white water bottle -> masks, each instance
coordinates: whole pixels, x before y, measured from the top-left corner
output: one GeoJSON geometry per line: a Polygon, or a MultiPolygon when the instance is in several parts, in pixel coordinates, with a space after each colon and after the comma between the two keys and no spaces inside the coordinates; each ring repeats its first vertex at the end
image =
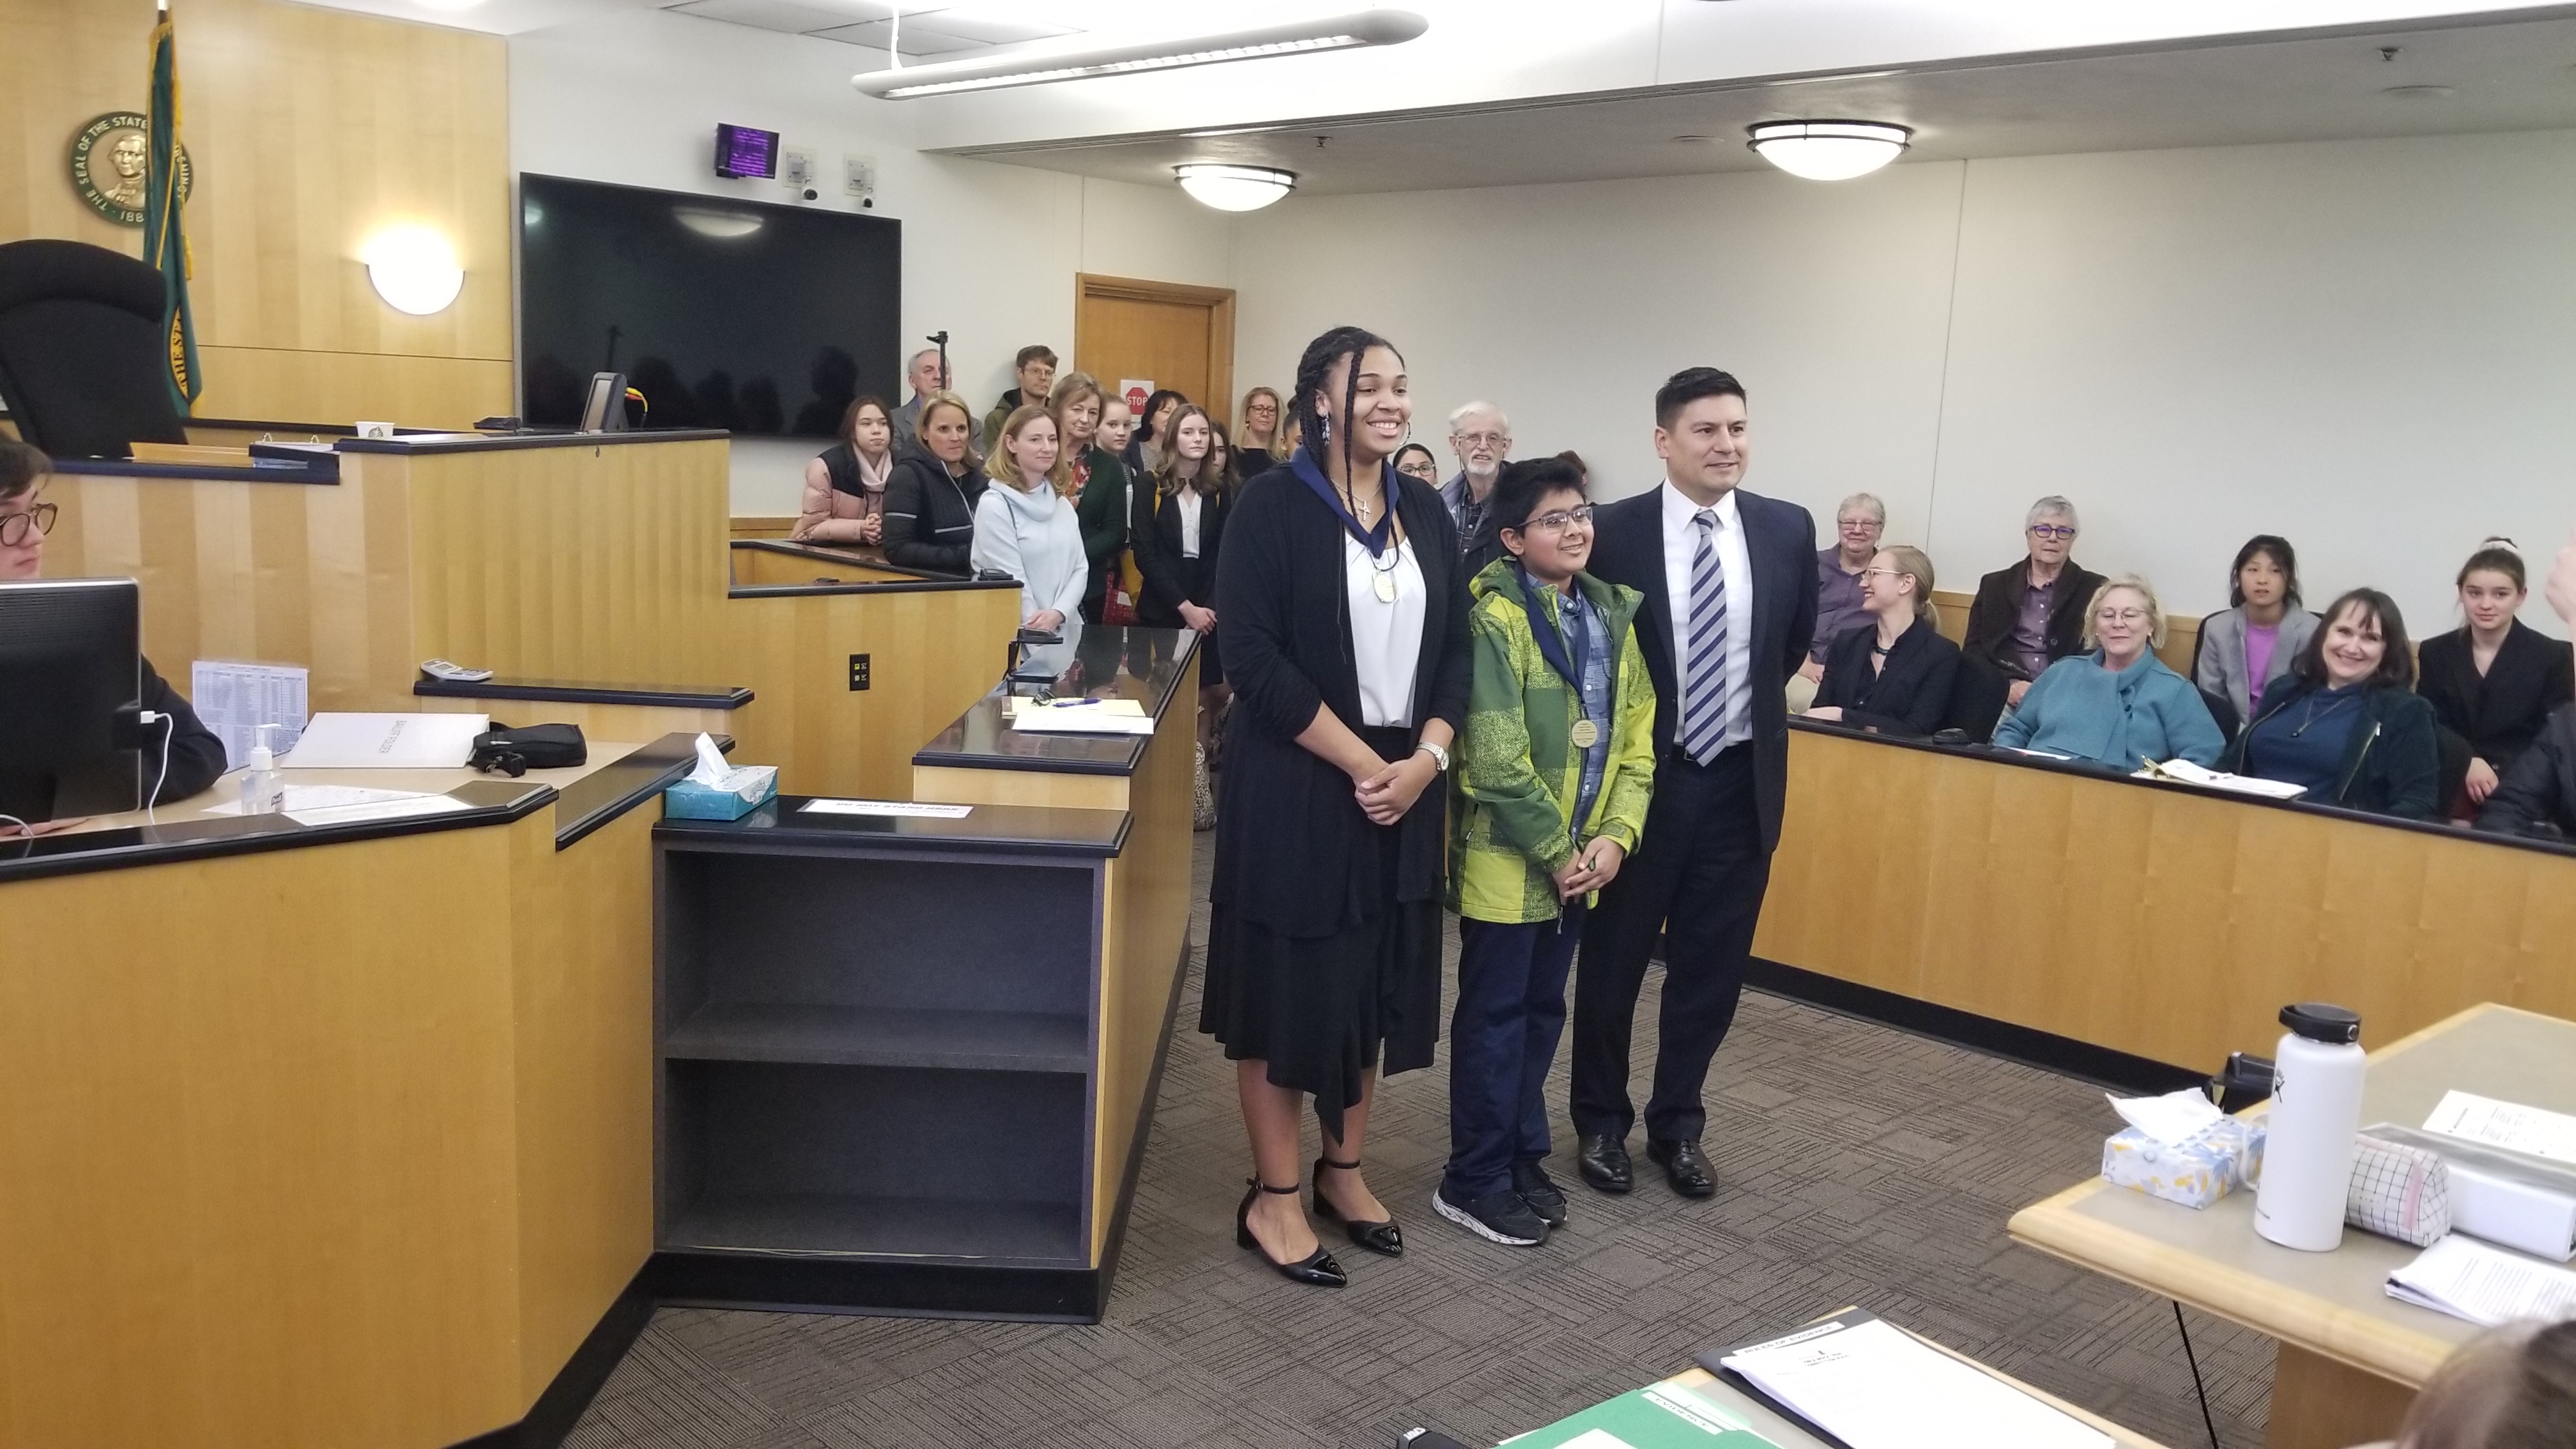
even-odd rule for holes
{"type": "Polygon", "coordinates": [[[2255,1212],[2256,1232],[2276,1244],[2304,1251],[2329,1251],[2341,1245],[2366,1071],[2366,1055],[2358,1044],[2360,1017],[2348,1009],[2318,1002],[2284,1006],[2279,1020],[2290,1029],[2276,1047],[2276,1075],[2255,1212]]]}

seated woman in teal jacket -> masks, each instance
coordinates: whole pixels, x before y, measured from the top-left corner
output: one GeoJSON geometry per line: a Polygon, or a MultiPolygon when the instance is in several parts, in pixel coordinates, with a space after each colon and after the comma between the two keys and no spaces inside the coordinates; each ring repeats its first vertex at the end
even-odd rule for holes
{"type": "Polygon", "coordinates": [[[1993,744],[2068,757],[2124,772],[2177,757],[2205,767],[2215,765],[2226,743],[2195,686],[2160,661],[2151,650],[2165,641],[2165,618],[2151,584],[2137,575],[2123,575],[2101,585],[2086,611],[2082,641],[2094,652],[2066,657],[2049,666],[1993,735],[1993,744]]]}
{"type": "Polygon", "coordinates": [[[2417,663],[2395,602],[2377,590],[2354,589],[2336,600],[2285,676],[2265,686],[2261,711],[2230,747],[2223,767],[2233,772],[2304,785],[2308,802],[2413,819],[2432,818],[2439,801],[2438,731],[2432,705],[2413,692],[2417,663]]]}

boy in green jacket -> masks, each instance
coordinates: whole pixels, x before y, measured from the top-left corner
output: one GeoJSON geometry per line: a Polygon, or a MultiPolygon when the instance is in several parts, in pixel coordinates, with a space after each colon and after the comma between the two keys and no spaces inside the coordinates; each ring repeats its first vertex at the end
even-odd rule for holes
{"type": "Polygon", "coordinates": [[[1567,982],[1587,905],[1639,841],[1651,792],[1656,696],[1632,628],[1643,596],[1584,574],[1594,536],[1582,474],[1554,458],[1508,465],[1489,505],[1507,557],[1487,566],[1470,584],[1474,677],[1454,780],[1448,905],[1460,915],[1459,987],[1451,1029],[1452,1152],[1433,1206],[1443,1217],[1492,1242],[1534,1247],[1565,1220],[1565,1198],[1541,1166],[1551,1147],[1542,1088],[1565,1024],[1567,982]]]}

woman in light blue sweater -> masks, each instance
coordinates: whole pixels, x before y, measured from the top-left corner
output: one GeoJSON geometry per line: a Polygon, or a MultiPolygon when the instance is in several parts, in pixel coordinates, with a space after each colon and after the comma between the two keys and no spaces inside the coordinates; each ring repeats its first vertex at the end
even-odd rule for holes
{"type": "Polygon", "coordinates": [[[2125,575],[2106,582],[2096,593],[2085,615],[2083,641],[2093,653],[2068,657],[2050,665],[1992,737],[1996,745],[2064,756],[2124,772],[2176,758],[2214,767],[2224,747],[2223,738],[2196,688],[2151,653],[2165,639],[2165,618],[2151,586],[2139,576],[2125,575]]]}
{"type": "Polygon", "coordinates": [[[1059,441],[1054,418],[1042,407],[1024,404],[1004,422],[988,467],[994,486],[987,488],[976,504],[971,560],[976,571],[994,570],[1021,580],[1023,626],[1058,632],[1080,606],[1090,570],[1075,509],[1058,491],[1059,441]]]}

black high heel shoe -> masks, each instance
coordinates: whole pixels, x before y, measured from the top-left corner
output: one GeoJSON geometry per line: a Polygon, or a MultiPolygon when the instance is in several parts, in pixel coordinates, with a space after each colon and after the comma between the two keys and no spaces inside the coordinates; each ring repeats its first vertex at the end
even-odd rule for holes
{"type": "Polygon", "coordinates": [[[1361,1164],[1357,1162],[1341,1163],[1319,1156],[1313,1170],[1314,1210],[1317,1217],[1342,1223],[1351,1241],[1366,1250],[1390,1257],[1402,1257],[1403,1245],[1401,1231],[1393,1221],[1362,1222],[1346,1219],[1324,1193],[1320,1184],[1320,1173],[1327,1167],[1345,1171],[1355,1171],[1361,1164]]]}
{"type": "Polygon", "coordinates": [[[1251,1250],[1275,1271],[1291,1281],[1311,1286],[1345,1287],[1348,1279],[1336,1261],[1320,1246],[1304,1259],[1291,1263],[1283,1263],[1270,1257],[1252,1233],[1248,1222],[1250,1210],[1259,1192],[1293,1196],[1298,1190],[1292,1185],[1283,1189],[1252,1181],[1238,1210],[1236,1239],[1239,1246],[1251,1250]]]}

